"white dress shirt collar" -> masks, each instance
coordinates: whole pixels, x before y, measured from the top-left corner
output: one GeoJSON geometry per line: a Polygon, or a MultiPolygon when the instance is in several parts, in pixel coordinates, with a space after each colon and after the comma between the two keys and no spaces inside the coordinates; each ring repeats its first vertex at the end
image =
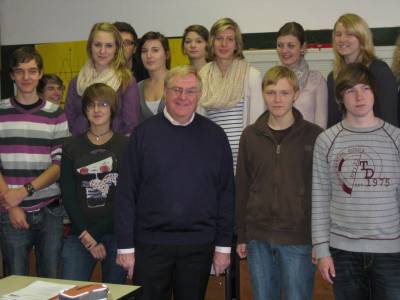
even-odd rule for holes
{"type": "Polygon", "coordinates": [[[194,111],[189,121],[183,124],[180,123],[173,119],[173,118],[168,112],[166,107],[165,106],[163,111],[164,115],[173,125],[178,126],[187,126],[193,122],[195,114],[194,111]]]}

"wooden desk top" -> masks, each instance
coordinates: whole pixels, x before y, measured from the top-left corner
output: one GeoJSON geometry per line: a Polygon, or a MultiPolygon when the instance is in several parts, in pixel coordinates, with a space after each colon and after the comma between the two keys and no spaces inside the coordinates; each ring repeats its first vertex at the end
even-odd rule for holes
{"type": "MultiPolygon", "coordinates": [[[[13,275],[0,279],[0,295],[4,295],[25,287],[37,280],[55,283],[66,284],[81,285],[93,283],[93,282],[78,281],[55,279],[36,277],[13,275]]],[[[109,300],[122,299],[131,299],[136,292],[140,288],[137,286],[130,285],[110,284],[107,283],[110,293],[109,300]]]]}

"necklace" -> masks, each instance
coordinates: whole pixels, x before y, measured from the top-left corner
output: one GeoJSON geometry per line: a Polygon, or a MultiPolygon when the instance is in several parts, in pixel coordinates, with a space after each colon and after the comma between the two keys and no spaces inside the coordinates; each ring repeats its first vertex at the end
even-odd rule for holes
{"type": "Polygon", "coordinates": [[[110,129],[106,132],[101,134],[97,134],[93,133],[90,129],[89,132],[89,133],[93,135],[95,137],[96,141],[98,141],[103,137],[107,135],[108,133],[112,132],[110,129]]]}

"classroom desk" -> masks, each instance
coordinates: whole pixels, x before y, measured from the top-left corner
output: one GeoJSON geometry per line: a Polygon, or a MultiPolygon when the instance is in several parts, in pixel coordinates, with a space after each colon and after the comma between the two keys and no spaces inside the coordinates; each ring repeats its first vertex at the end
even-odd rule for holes
{"type": "MultiPolygon", "coordinates": [[[[1,279],[0,280],[0,295],[8,294],[14,291],[25,287],[31,283],[37,280],[63,284],[69,284],[80,285],[94,283],[92,282],[78,281],[55,279],[36,277],[14,275],[1,279]]],[[[109,300],[123,299],[128,300],[133,298],[139,288],[138,286],[129,285],[111,284],[107,283],[110,293],[109,300]]]]}

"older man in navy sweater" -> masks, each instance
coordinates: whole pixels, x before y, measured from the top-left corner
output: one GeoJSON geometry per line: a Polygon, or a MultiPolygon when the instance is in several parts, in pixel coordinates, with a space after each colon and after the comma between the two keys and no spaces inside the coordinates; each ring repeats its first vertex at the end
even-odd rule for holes
{"type": "Polygon", "coordinates": [[[230,262],[230,250],[233,231],[234,198],[233,167],[231,150],[225,133],[219,126],[195,112],[201,92],[201,81],[194,68],[187,66],[182,66],[169,71],[165,80],[164,96],[166,103],[165,111],[149,119],[136,128],[125,151],[123,167],[120,173],[115,208],[115,225],[118,247],[117,263],[126,269],[136,284],[142,286],[142,292],[138,299],[155,300],[169,299],[172,291],[175,300],[188,300],[203,299],[207,285],[210,268],[212,263],[217,275],[224,272],[230,262]]]}

